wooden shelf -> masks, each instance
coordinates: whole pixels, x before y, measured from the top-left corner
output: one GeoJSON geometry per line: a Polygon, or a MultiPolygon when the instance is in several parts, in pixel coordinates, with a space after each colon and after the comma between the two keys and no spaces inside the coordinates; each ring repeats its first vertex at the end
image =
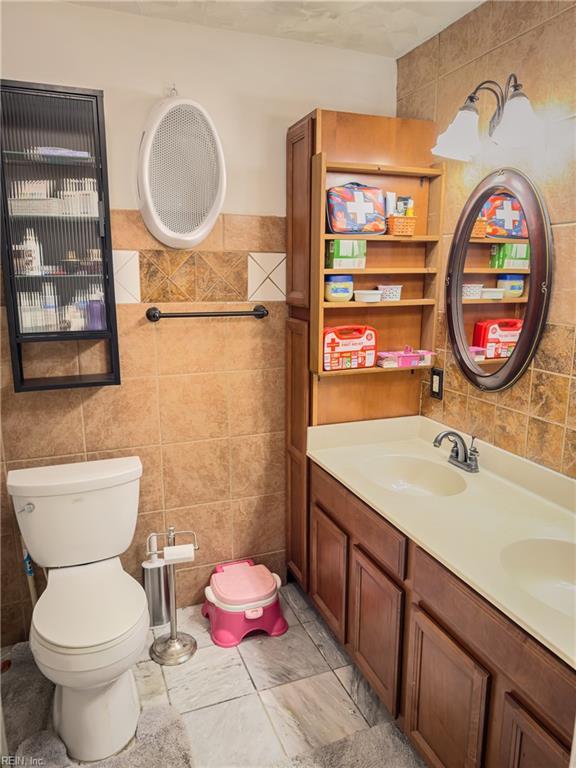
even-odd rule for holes
{"type": "Polygon", "coordinates": [[[382,175],[435,178],[442,175],[442,170],[438,168],[426,167],[394,166],[375,164],[363,164],[340,162],[332,162],[328,161],[326,165],[326,171],[333,173],[355,173],[377,175],[382,175]]]}
{"type": "Polygon", "coordinates": [[[487,359],[483,361],[474,361],[477,365],[484,366],[491,366],[500,365],[505,363],[511,358],[499,358],[495,359],[487,359]]]}
{"type": "Polygon", "coordinates": [[[465,305],[494,304],[519,304],[528,302],[528,297],[519,297],[517,298],[489,299],[464,299],[462,303],[465,305]]]}
{"type": "Polygon", "coordinates": [[[433,367],[432,365],[428,366],[421,366],[397,368],[383,368],[376,366],[370,368],[346,369],[331,371],[321,371],[315,374],[313,374],[321,378],[348,375],[384,374],[410,372],[423,370],[427,370],[433,367]]]}
{"type": "Polygon", "coordinates": [[[382,234],[346,234],[324,233],[322,237],[325,241],[340,240],[360,240],[401,243],[437,243],[440,239],[439,235],[426,235],[398,236],[382,234]]]}
{"type": "Polygon", "coordinates": [[[480,275],[487,274],[485,275],[494,274],[530,274],[531,269],[523,269],[489,268],[491,267],[483,268],[479,268],[476,267],[472,268],[464,268],[464,274],[475,274],[480,275]]]}
{"type": "Polygon", "coordinates": [[[381,308],[398,307],[421,306],[432,306],[436,304],[436,299],[429,299],[422,298],[418,299],[406,299],[397,301],[375,302],[359,302],[355,301],[345,302],[323,302],[324,309],[343,309],[366,308],[381,308]]]}
{"type": "Polygon", "coordinates": [[[375,268],[357,269],[332,269],[326,268],[323,270],[324,274],[365,275],[400,275],[437,274],[439,269],[432,267],[373,267],[375,268]]]}
{"type": "Polygon", "coordinates": [[[470,238],[470,243],[477,244],[486,244],[490,245],[495,244],[529,244],[529,239],[525,238],[487,238],[470,238]]]}

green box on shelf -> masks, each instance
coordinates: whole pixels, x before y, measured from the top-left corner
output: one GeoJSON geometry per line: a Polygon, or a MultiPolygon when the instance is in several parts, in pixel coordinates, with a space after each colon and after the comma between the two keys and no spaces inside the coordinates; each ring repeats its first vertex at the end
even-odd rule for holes
{"type": "Polygon", "coordinates": [[[366,261],[367,244],[366,240],[340,240],[336,239],[328,242],[326,248],[326,268],[333,269],[365,269],[366,261]]]}
{"type": "Polygon", "coordinates": [[[529,269],[530,265],[530,245],[521,243],[506,243],[492,246],[491,250],[490,267],[493,268],[514,270],[515,269],[529,269]]]}

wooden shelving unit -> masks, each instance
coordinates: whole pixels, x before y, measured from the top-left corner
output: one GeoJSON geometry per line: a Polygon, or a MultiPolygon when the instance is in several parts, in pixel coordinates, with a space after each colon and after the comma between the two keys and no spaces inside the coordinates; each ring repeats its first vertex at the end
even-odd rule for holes
{"type": "Polygon", "coordinates": [[[495,268],[488,267],[484,268],[464,268],[464,274],[488,275],[495,274],[495,275],[502,274],[523,274],[525,275],[530,274],[530,269],[513,269],[495,268]]]}
{"type": "Polygon", "coordinates": [[[471,238],[469,243],[486,245],[501,244],[529,244],[529,238],[471,238]]]}
{"type": "Polygon", "coordinates": [[[312,216],[310,334],[310,368],[316,379],[385,374],[404,374],[425,368],[391,368],[345,369],[341,371],[323,371],[323,331],[327,327],[349,324],[369,325],[377,329],[378,351],[399,350],[406,346],[435,350],[435,321],[440,261],[440,213],[443,208],[443,167],[401,166],[340,162],[332,162],[321,152],[312,157],[312,185],[311,208],[312,216]],[[326,231],[326,189],[353,180],[412,197],[415,203],[416,229],[414,236],[406,237],[387,235],[338,235],[326,231]],[[372,288],[379,284],[403,283],[402,297],[400,301],[372,302],[328,302],[324,300],[324,277],[331,274],[350,274],[354,276],[355,289],[372,288]],[[366,269],[329,269],[324,266],[327,243],[334,240],[367,240],[366,269]]]}

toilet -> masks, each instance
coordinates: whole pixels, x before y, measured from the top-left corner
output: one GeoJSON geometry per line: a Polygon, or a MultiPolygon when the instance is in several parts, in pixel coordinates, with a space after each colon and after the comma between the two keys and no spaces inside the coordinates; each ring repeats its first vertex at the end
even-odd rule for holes
{"type": "Polygon", "coordinates": [[[137,517],[141,463],[137,456],[9,471],[7,481],[21,534],[33,561],[47,570],[47,585],[34,608],[30,630],[30,646],[39,670],[56,685],[53,708],[54,727],[73,759],[86,762],[102,760],[122,750],[134,738],[140,711],[139,698],[131,668],[140,657],[147,639],[149,616],[145,593],[140,584],[123,570],[119,557],[129,546],[133,538],[137,517]]]}

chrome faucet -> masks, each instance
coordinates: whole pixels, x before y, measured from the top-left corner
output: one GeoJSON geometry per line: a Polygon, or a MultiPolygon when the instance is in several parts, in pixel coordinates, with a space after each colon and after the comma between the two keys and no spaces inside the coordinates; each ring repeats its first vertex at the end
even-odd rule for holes
{"type": "Polygon", "coordinates": [[[449,430],[445,430],[437,435],[433,442],[434,447],[440,447],[444,439],[448,438],[453,445],[450,454],[448,462],[468,472],[474,473],[479,471],[478,458],[478,451],[474,444],[475,438],[473,435],[469,449],[467,447],[463,437],[459,433],[449,430]]]}

